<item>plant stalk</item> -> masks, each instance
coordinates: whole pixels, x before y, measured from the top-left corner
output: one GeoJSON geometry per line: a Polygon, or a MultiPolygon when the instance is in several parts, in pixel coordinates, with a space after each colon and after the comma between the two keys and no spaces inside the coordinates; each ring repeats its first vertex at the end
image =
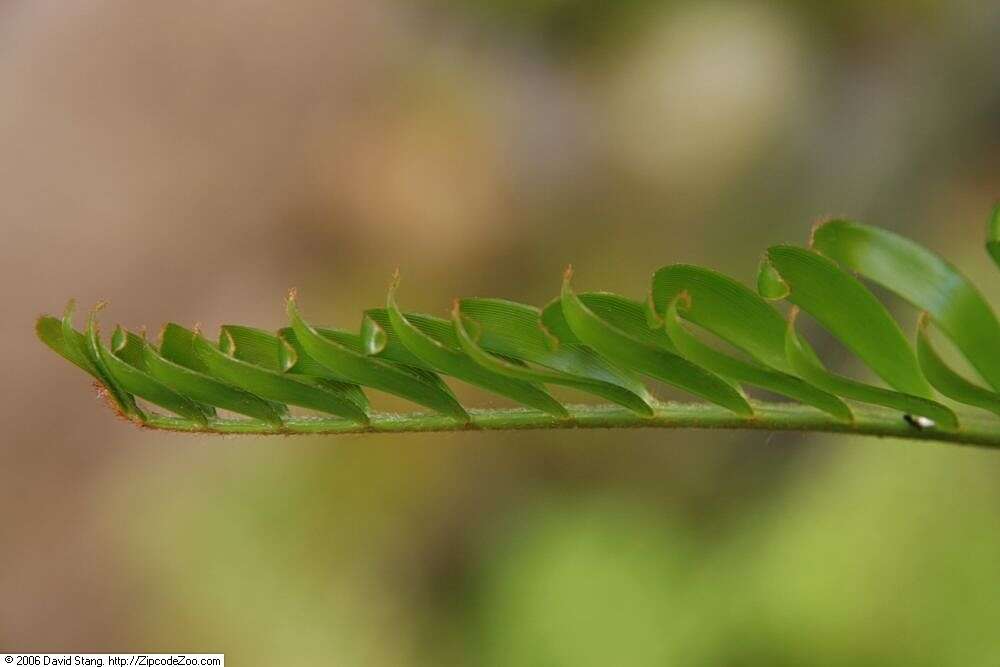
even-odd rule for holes
{"type": "Polygon", "coordinates": [[[536,410],[519,408],[487,409],[470,409],[471,423],[462,423],[445,416],[421,413],[396,414],[378,413],[372,415],[370,425],[364,426],[339,418],[291,417],[280,428],[260,421],[244,419],[213,419],[207,427],[186,419],[152,414],[142,427],[162,430],[195,433],[280,435],[487,431],[590,428],[741,429],[780,431],[825,432],[932,441],[956,444],[1000,448],[1000,421],[991,415],[963,412],[959,414],[961,426],[953,431],[934,426],[921,429],[910,423],[898,412],[871,406],[853,406],[854,422],[841,422],[813,408],[797,404],[753,401],[754,417],[741,417],[723,408],[708,404],[668,402],[657,405],[653,417],[643,417],[620,407],[608,405],[568,405],[569,419],[559,419],[536,410]]]}

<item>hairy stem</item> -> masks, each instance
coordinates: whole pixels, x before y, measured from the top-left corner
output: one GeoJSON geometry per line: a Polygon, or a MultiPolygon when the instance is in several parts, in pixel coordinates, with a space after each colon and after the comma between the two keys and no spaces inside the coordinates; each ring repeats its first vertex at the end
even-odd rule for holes
{"type": "Polygon", "coordinates": [[[919,428],[906,421],[899,412],[866,406],[854,406],[855,418],[852,423],[840,422],[815,409],[797,404],[753,402],[754,416],[746,419],[715,405],[675,403],[659,403],[653,417],[642,417],[622,408],[608,405],[570,405],[568,419],[558,419],[536,410],[518,408],[469,410],[473,422],[466,425],[448,417],[418,413],[400,414],[380,413],[372,416],[371,425],[366,427],[338,418],[296,417],[288,419],[281,428],[254,420],[215,419],[206,427],[182,418],[153,415],[142,425],[148,428],[182,432],[224,434],[326,434],[528,430],[534,429],[611,428],[667,428],[744,429],[780,431],[830,432],[922,440],[1000,448],[1000,430],[995,419],[970,413],[961,414],[961,429],[919,428]]]}

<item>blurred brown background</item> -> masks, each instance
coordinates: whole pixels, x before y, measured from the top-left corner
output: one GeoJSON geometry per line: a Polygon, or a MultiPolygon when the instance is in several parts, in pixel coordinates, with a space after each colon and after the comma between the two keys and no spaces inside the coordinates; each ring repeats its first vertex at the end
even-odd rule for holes
{"type": "Polygon", "coordinates": [[[229,439],[141,433],[103,410],[84,376],[33,340],[32,319],[76,296],[84,306],[107,298],[106,325],[239,322],[277,328],[286,288],[297,285],[312,319],[355,327],[362,308],[380,304],[392,269],[402,267],[404,306],[442,314],[455,295],[490,295],[542,304],[555,294],[563,265],[576,264],[580,287],[643,296],[652,270],[671,261],[700,262],[746,281],[768,243],[805,241],[812,219],[837,213],[902,231],[958,262],[997,304],[999,282],[982,249],[983,226],[1000,186],[1000,4],[978,0],[711,2],[631,0],[242,1],[7,0],[0,4],[0,268],[5,297],[0,458],[0,649],[8,651],[225,651],[232,664],[443,665],[995,665],[1000,653],[1000,458],[993,452],[887,441],[754,433],[606,432],[229,439]]]}

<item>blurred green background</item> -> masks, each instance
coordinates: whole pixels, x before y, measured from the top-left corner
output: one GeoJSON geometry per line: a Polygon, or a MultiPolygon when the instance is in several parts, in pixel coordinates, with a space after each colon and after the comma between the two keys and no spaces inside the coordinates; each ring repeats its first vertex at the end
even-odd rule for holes
{"type": "MultiPolygon", "coordinates": [[[[774,242],[805,242],[813,220],[834,213],[899,230],[957,261],[997,304],[1000,284],[982,249],[983,227],[1000,185],[1000,4],[981,0],[704,2],[635,0],[219,1],[9,0],[0,4],[0,270],[4,286],[0,470],[0,649],[6,651],[225,651],[232,665],[907,665],[996,665],[1000,653],[1000,456],[988,451],[890,441],[774,434],[635,431],[233,439],[142,433],[104,411],[83,376],[32,339],[33,316],[59,311],[67,298],[112,301],[104,323],[157,329],[162,321],[282,325],[282,295],[294,284],[312,320],[348,327],[360,322],[360,309],[380,304],[393,268],[403,269],[403,306],[443,315],[454,296],[496,296],[542,304],[556,294],[563,265],[576,265],[579,286],[642,297],[655,268],[674,261],[702,263],[749,282],[762,249],[774,242]]],[[[490,405],[492,398],[457,386],[471,404],[490,405]]]]}

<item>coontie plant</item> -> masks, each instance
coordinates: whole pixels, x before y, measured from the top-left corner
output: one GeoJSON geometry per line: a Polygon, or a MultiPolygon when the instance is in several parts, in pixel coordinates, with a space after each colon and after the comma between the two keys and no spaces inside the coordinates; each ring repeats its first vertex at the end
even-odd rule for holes
{"type": "MultiPolygon", "coordinates": [[[[885,230],[845,220],[832,220],[815,227],[808,248],[782,244],[765,250],[754,290],[714,270],[680,263],[656,270],[644,301],[604,292],[577,292],[568,268],[558,296],[543,308],[494,298],[456,299],[447,318],[405,311],[398,302],[398,275],[392,283],[384,307],[365,311],[359,331],[319,327],[305,319],[294,291],[287,298],[288,326],[275,332],[239,325],[223,325],[216,341],[175,323],[165,324],[157,344],[119,326],[106,342],[100,335],[95,307],[82,331],[74,328],[72,301],[61,318],[42,316],[36,324],[37,335],[50,348],[91,375],[117,414],[144,427],[175,431],[234,434],[298,434],[561,428],[677,427],[828,431],[1000,447],[1000,324],[983,296],[957,268],[923,246],[885,230]],[[883,382],[879,386],[830,372],[796,326],[801,311],[808,314],[863,362],[883,382]],[[858,276],[891,291],[920,311],[913,348],[897,321],[858,276]],[[461,405],[444,379],[454,378],[507,398],[524,407],[477,409],[461,405]],[[942,360],[928,332],[933,328],[948,338],[980,377],[974,382],[942,360]],[[397,414],[372,410],[364,387],[399,396],[423,408],[420,412],[397,414]],[[702,400],[689,403],[657,401],[641,379],[662,381],[702,400]],[[604,399],[597,404],[565,405],[550,394],[545,385],[563,386],[604,399]],[[756,387],[791,401],[758,401],[747,397],[744,387],[756,387]],[[294,415],[288,406],[304,407],[327,416],[294,415]],[[707,344],[706,336],[715,336],[729,347],[707,344]],[[784,316],[774,303],[788,302],[784,316]],[[219,415],[219,408],[242,417],[219,415]]],[[[987,250],[1000,265],[1000,205],[990,217],[987,250]]]]}

